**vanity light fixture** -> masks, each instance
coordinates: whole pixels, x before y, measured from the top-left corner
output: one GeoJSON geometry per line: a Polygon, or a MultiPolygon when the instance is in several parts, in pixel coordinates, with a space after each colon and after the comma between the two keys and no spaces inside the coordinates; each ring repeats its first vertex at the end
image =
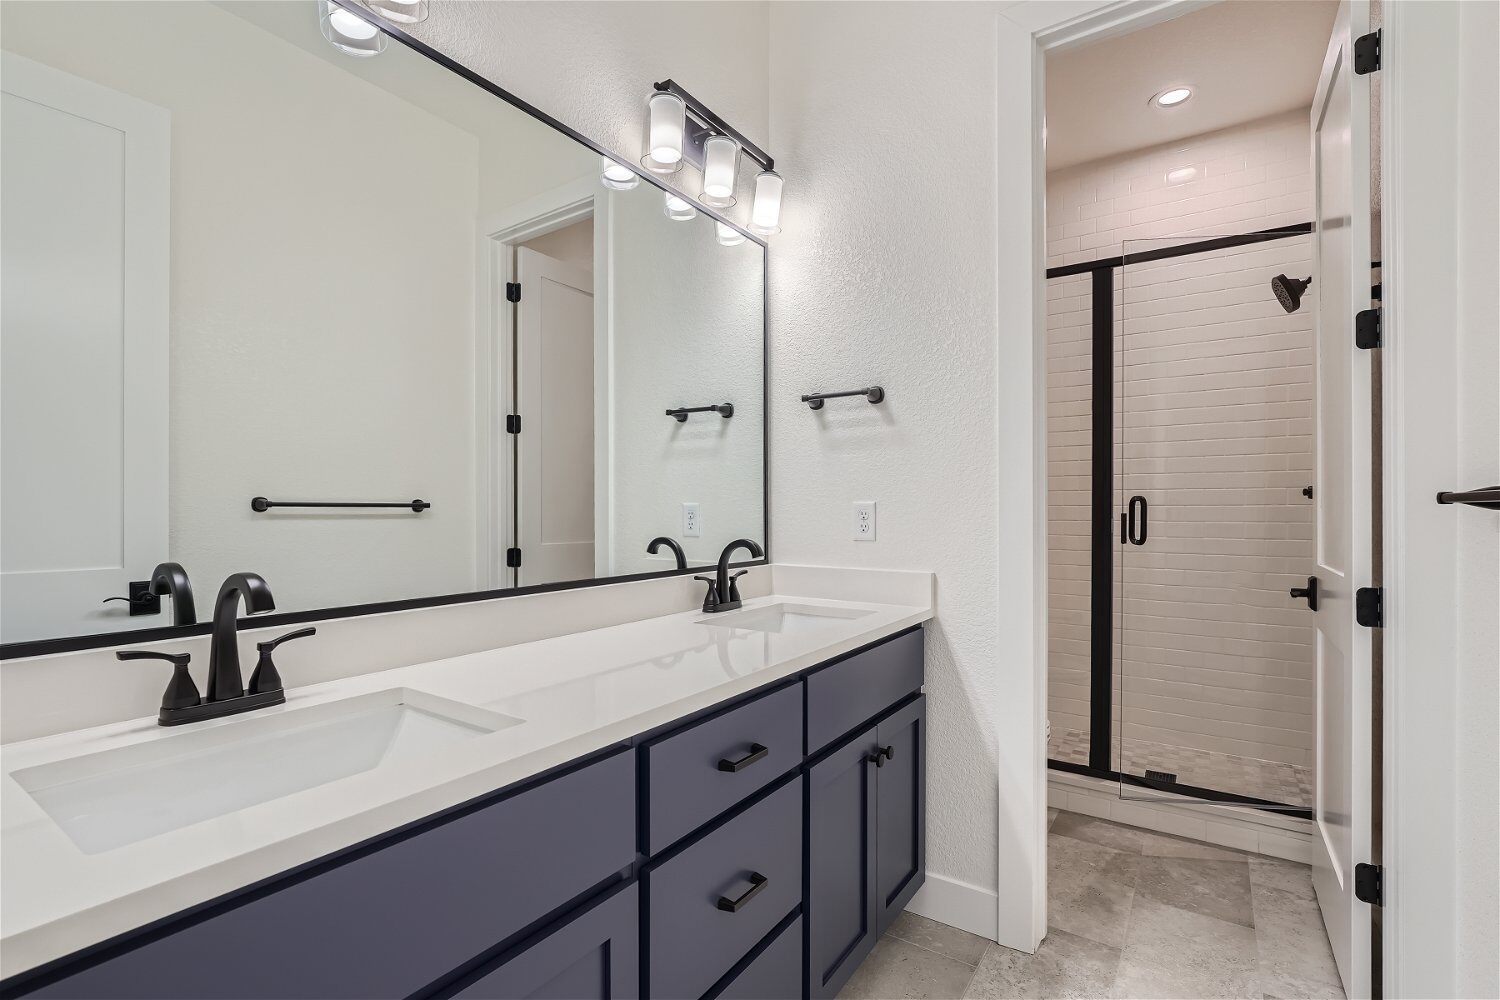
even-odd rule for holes
{"type": "Polygon", "coordinates": [[[403,24],[415,24],[426,20],[428,16],[428,0],[364,0],[365,5],[388,20],[403,24]]]}
{"type": "Polygon", "coordinates": [[[734,194],[737,178],[737,169],[740,151],[739,143],[725,135],[710,135],[704,141],[704,159],[702,193],[700,199],[702,203],[714,208],[725,208],[733,206],[736,200],[734,194]]]}
{"type": "MultiPolygon", "coordinates": [[[[650,170],[664,174],[676,173],[684,162],[702,170],[701,204],[720,210],[736,204],[735,194],[738,181],[738,164],[742,154],[759,165],[749,229],[758,235],[771,235],[778,232],[783,178],[775,172],[772,158],[671,79],[656,83],[649,104],[646,147],[648,152],[641,162],[650,170]]],[[[687,217],[673,214],[669,206],[669,218],[687,217]]]]}
{"type": "Polygon", "coordinates": [[[640,177],[633,169],[607,156],[601,156],[601,182],[607,189],[624,191],[633,189],[639,185],[640,177]]]}
{"type": "Polygon", "coordinates": [[[767,169],[759,174],[756,179],[750,227],[751,231],[758,235],[767,236],[774,235],[780,232],[779,220],[780,215],[783,180],[781,176],[773,170],[767,169]]]}
{"type": "Polygon", "coordinates": [[[387,37],[375,24],[332,0],[318,0],[321,30],[324,38],[345,54],[360,58],[372,57],[384,51],[387,43],[387,37]]]}
{"type": "Polygon", "coordinates": [[[675,93],[659,92],[652,95],[648,103],[647,144],[647,153],[641,160],[643,166],[657,174],[670,175],[680,169],[682,163],[686,116],[686,103],[675,93]]]}
{"type": "Polygon", "coordinates": [[[717,242],[722,246],[731,247],[743,244],[746,240],[746,236],[741,232],[730,226],[715,220],[717,242]]]}
{"type": "Polygon", "coordinates": [[[1193,96],[1192,88],[1185,86],[1176,86],[1160,92],[1151,98],[1150,103],[1159,108],[1168,109],[1181,105],[1193,96]]]}
{"type": "Polygon", "coordinates": [[[670,192],[666,192],[664,198],[664,208],[666,216],[670,219],[676,221],[687,221],[696,217],[698,211],[690,202],[670,192]]]}

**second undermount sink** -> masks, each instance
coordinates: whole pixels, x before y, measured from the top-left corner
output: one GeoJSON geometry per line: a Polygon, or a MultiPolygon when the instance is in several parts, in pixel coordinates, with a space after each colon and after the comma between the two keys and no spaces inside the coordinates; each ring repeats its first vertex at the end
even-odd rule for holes
{"type": "Polygon", "coordinates": [[[263,716],[19,770],[11,775],[85,854],[98,853],[392,764],[424,757],[467,740],[521,724],[523,720],[398,687],[315,706],[263,716]]]}
{"type": "Polygon", "coordinates": [[[856,619],[875,613],[869,610],[789,603],[777,603],[768,606],[709,616],[695,620],[701,624],[781,634],[798,634],[824,630],[835,621],[856,619]]]}

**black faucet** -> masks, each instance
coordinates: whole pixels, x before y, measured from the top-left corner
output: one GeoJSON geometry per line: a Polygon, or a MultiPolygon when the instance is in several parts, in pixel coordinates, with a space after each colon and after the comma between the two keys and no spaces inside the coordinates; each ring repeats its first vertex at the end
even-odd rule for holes
{"type": "Polygon", "coordinates": [[[741,606],[741,599],[737,585],[738,578],[748,572],[743,570],[730,577],[728,566],[731,555],[738,549],[747,549],[754,558],[764,558],[764,551],[759,544],[749,539],[736,539],[725,546],[720,555],[714,577],[696,575],[695,579],[707,582],[709,586],[702,608],[703,612],[714,613],[735,610],[741,606]]]}
{"type": "Polygon", "coordinates": [[[151,574],[150,585],[152,593],[158,596],[170,596],[172,601],[173,619],[173,626],[196,625],[196,613],[192,589],[187,572],[178,562],[164,562],[157,565],[151,574]]]}
{"type": "Polygon", "coordinates": [[[676,569],[681,570],[688,568],[685,553],[681,545],[672,538],[665,536],[658,536],[649,543],[647,549],[648,554],[655,555],[662,545],[669,547],[674,554],[676,561],[676,569]]]}
{"type": "Polygon", "coordinates": [[[275,606],[271,591],[262,577],[253,573],[237,573],[229,576],[222,584],[215,602],[206,701],[210,703],[243,697],[245,693],[237,644],[237,623],[239,604],[243,596],[247,614],[255,614],[274,610],[275,606]]]}

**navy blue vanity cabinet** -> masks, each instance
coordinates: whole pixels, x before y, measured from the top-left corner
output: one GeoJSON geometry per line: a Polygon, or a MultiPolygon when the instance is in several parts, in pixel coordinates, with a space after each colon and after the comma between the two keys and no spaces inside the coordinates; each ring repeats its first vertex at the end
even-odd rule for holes
{"type": "Polygon", "coordinates": [[[646,994],[657,1000],[697,1000],[718,982],[801,902],[803,893],[803,802],[801,781],[795,777],[741,811],[728,815],[715,829],[647,868],[642,877],[647,903],[646,994]]]}
{"type": "Polygon", "coordinates": [[[873,725],[812,767],[807,774],[808,816],[808,888],[806,905],[809,996],[814,999],[833,997],[877,942],[876,865],[876,731],[873,725]]]}
{"type": "Polygon", "coordinates": [[[921,695],[876,725],[876,753],[881,758],[876,769],[876,882],[878,913],[877,936],[883,935],[900,914],[925,879],[925,696],[921,695]]]}
{"type": "Polygon", "coordinates": [[[5,996],[171,1000],[310,998],[399,998],[426,994],[469,964],[615,879],[636,861],[636,773],[634,753],[624,750],[523,789],[482,799],[111,946],[51,974],[5,983],[5,996]]]}
{"type": "Polygon", "coordinates": [[[657,853],[801,764],[803,732],[801,685],[793,684],[760,696],[641,746],[646,818],[645,847],[647,855],[657,853]]]}
{"type": "Polygon", "coordinates": [[[453,996],[459,1000],[635,1000],[639,995],[638,891],[635,882],[623,884],[518,953],[501,958],[468,979],[453,996]]]}
{"type": "Polygon", "coordinates": [[[816,668],[806,677],[806,751],[812,755],[864,724],[922,687],[924,677],[924,633],[918,628],[898,635],[827,665],[816,668]]]}
{"type": "Polygon", "coordinates": [[[745,964],[707,996],[703,1000],[803,1000],[803,921],[799,914],[774,933],[761,950],[745,960],[745,964]]]}

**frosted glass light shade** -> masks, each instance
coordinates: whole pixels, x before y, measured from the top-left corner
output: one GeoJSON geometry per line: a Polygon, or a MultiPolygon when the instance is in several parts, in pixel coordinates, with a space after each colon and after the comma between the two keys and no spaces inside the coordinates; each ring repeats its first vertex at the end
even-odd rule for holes
{"type": "Polygon", "coordinates": [[[779,219],[780,215],[783,181],[780,175],[773,171],[768,170],[760,173],[756,179],[750,226],[750,230],[758,235],[769,236],[780,232],[779,219]]]}
{"type": "Polygon", "coordinates": [[[667,217],[675,221],[686,221],[695,218],[697,214],[696,208],[688,201],[674,194],[667,192],[664,199],[664,209],[667,217]]]}
{"type": "Polygon", "coordinates": [[[735,205],[734,197],[740,148],[735,140],[726,136],[714,135],[707,138],[704,144],[704,160],[702,194],[701,200],[704,204],[717,208],[726,208],[735,205]]]}
{"type": "Polygon", "coordinates": [[[682,161],[685,126],[685,105],[682,99],[671,93],[659,92],[651,96],[648,106],[647,153],[641,162],[649,169],[657,173],[672,173],[679,169],[682,161]]]}
{"type": "Polygon", "coordinates": [[[742,244],[746,241],[746,236],[734,228],[716,220],[716,238],[719,244],[728,247],[736,246],[742,244]]]}
{"type": "Polygon", "coordinates": [[[407,24],[420,23],[428,18],[428,0],[364,0],[365,4],[374,11],[392,22],[407,24]]]}
{"type": "Polygon", "coordinates": [[[349,55],[362,58],[374,56],[385,50],[387,40],[386,35],[368,21],[328,0],[319,0],[320,26],[324,37],[338,49],[349,55]]]}
{"type": "Polygon", "coordinates": [[[640,177],[635,171],[607,156],[601,156],[601,183],[607,188],[621,191],[634,189],[639,183],[640,177]]]}

